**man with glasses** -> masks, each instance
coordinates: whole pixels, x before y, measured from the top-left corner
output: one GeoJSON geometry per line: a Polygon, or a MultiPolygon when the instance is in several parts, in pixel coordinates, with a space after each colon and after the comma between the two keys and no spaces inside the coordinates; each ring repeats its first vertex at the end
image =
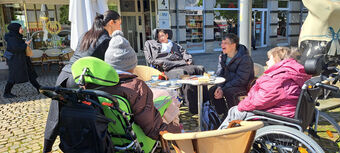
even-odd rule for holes
{"type": "Polygon", "coordinates": [[[243,45],[239,43],[239,39],[237,35],[230,33],[225,35],[223,39],[221,44],[222,52],[219,58],[218,68],[216,72],[216,76],[224,77],[226,81],[222,84],[214,86],[209,89],[209,97],[216,110],[219,115],[223,113],[225,118],[227,115],[228,109],[238,104],[238,96],[244,95],[248,94],[247,93],[248,84],[254,79],[254,69],[253,62],[248,52],[247,48],[243,45]]]}

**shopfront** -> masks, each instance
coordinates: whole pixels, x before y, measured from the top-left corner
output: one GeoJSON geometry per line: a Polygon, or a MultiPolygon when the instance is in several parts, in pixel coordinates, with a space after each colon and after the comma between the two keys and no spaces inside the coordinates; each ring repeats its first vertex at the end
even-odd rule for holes
{"type": "MultiPolygon", "coordinates": [[[[158,27],[164,27],[160,22],[165,23],[165,27],[172,29],[173,33],[173,41],[177,42],[187,49],[191,53],[197,53],[221,51],[220,45],[222,37],[228,33],[239,34],[239,0],[144,0],[108,0],[109,9],[119,11],[122,17],[122,29],[126,37],[139,56],[143,55],[144,42],[152,38],[152,30],[158,27]],[[169,16],[166,20],[160,17],[160,11],[169,16]],[[163,4],[167,5],[165,8],[163,4]]],[[[68,10],[69,0],[47,1],[49,0],[26,0],[26,17],[23,1],[15,0],[1,0],[0,5],[0,50],[4,51],[4,43],[3,36],[6,31],[7,25],[12,22],[18,22],[29,29],[30,35],[33,39],[32,48],[47,48],[60,47],[64,48],[69,46],[70,23],[68,20],[68,10]],[[56,32],[45,28],[47,24],[51,27],[60,27],[56,32]]],[[[298,41],[299,25],[302,25],[296,21],[303,16],[297,11],[303,3],[293,0],[253,0],[252,23],[252,34],[256,41],[256,47],[274,46],[278,43],[285,43],[290,44],[298,41]]]]}

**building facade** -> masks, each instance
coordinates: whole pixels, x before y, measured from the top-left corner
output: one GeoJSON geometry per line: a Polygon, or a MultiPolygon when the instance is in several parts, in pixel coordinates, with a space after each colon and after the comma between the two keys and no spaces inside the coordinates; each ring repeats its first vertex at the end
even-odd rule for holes
{"type": "MultiPolygon", "coordinates": [[[[152,30],[156,28],[170,28],[173,32],[173,41],[177,42],[186,48],[191,53],[199,53],[221,51],[220,45],[223,35],[230,33],[239,34],[239,0],[108,0],[109,9],[117,10],[122,15],[122,29],[125,36],[139,55],[143,55],[144,42],[152,38],[152,30]]],[[[297,45],[300,29],[308,11],[304,7],[301,0],[252,0],[252,36],[256,43],[256,47],[297,45]]],[[[23,3],[16,3],[16,0],[5,0],[0,2],[0,47],[4,45],[3,36],[6,31],[7,25],[12,22],[18,22],[28,26],[30,30],[30,35],[33,35],[33,48],[50,47],[57,47],[45,41],[41,42],[43,35],[38,32],[43,31],[44,23],[41,18],[46,16],[49,21],[58,21],[62,26],[58,45],[67,46],[68,42],[70,28],[68,20],[68,6],[69,0],[59,0],[54,2],[43,0],[26,0],[26,4],[27,15],[23,12],[24,8],[23,3]],[[47,4],[47,8],[42,8],[43,4],[47,4]]],[[[47,38],[51,39],[52,35],[47,38]]],[[[4,50],[3,46],[0,50],[4,50]]]]}

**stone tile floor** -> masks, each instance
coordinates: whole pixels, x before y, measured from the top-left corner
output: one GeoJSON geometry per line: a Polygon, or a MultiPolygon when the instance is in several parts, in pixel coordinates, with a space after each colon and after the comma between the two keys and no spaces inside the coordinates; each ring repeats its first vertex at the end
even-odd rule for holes
{"type": "MultiPolygon", "coordinates": [[[[3,99],[2,94],[6,81],[0,81],[0,130],[0,153],[29,152],[35,152],[37,153],[42,152],[44,130],[50,103],[51,99],[47,98],[41,94],[37,94],[31,84],[27,83],[14,86],[13,91],[19,97],[10,99],[3,99]]],[[[180,118],[185,131],[193,131],[197,130],[197,115],[190,114],[187,107],[182,107],[180,118]]],[[[48,86],[53,86],[56,79],[56,75],[42,74],[44,75],[37,80],[43,85],[48,86]]],[[[340,123],[340,108],[335,108],[337,109],[328,110],[329,115],[336,119],[337,122],[340,123]]],[[[334,146],[330,146],[330,143],[327,143],[322,146],[329,152],[338,152],[338,147],[334,146]]],[[[59,141],[58,139],[53,147],[53,152],[61,152],[58,147],[59,141]]],[[[328,126],[323,124],[321,128],[325,128],[328,126]]],[[[337,95],[336,98],[340,98],[337,95]]]]}

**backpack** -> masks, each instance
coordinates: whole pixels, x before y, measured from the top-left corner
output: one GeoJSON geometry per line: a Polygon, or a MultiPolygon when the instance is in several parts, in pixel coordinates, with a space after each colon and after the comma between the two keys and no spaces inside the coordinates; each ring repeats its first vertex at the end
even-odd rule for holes
{"type": "Polygon", "coordinates": [[[213,106],[211,106],[209,102],[205,102],[203,105],[201,120],[201,129],[202,131],[215,130],[220,126],[221,122],[219,117],[216,111],[213,106]]]}
{"type": "Polygon", "coordinates": [[[59,146],[62,151],[66,153],[76,153],[80,152],[85,153],[112,153],[114,147],[110,139],[108,131],[108,124],[113,121],[104,116],[102,112],[103,110],[92,104],[92,105],[85,104],[77,101],[69,100],[65,103],[61,104],[59,120],[59,130],[60,142],[59,146]],[[94,143],[99,142],[101,143],[94,143]]]}

